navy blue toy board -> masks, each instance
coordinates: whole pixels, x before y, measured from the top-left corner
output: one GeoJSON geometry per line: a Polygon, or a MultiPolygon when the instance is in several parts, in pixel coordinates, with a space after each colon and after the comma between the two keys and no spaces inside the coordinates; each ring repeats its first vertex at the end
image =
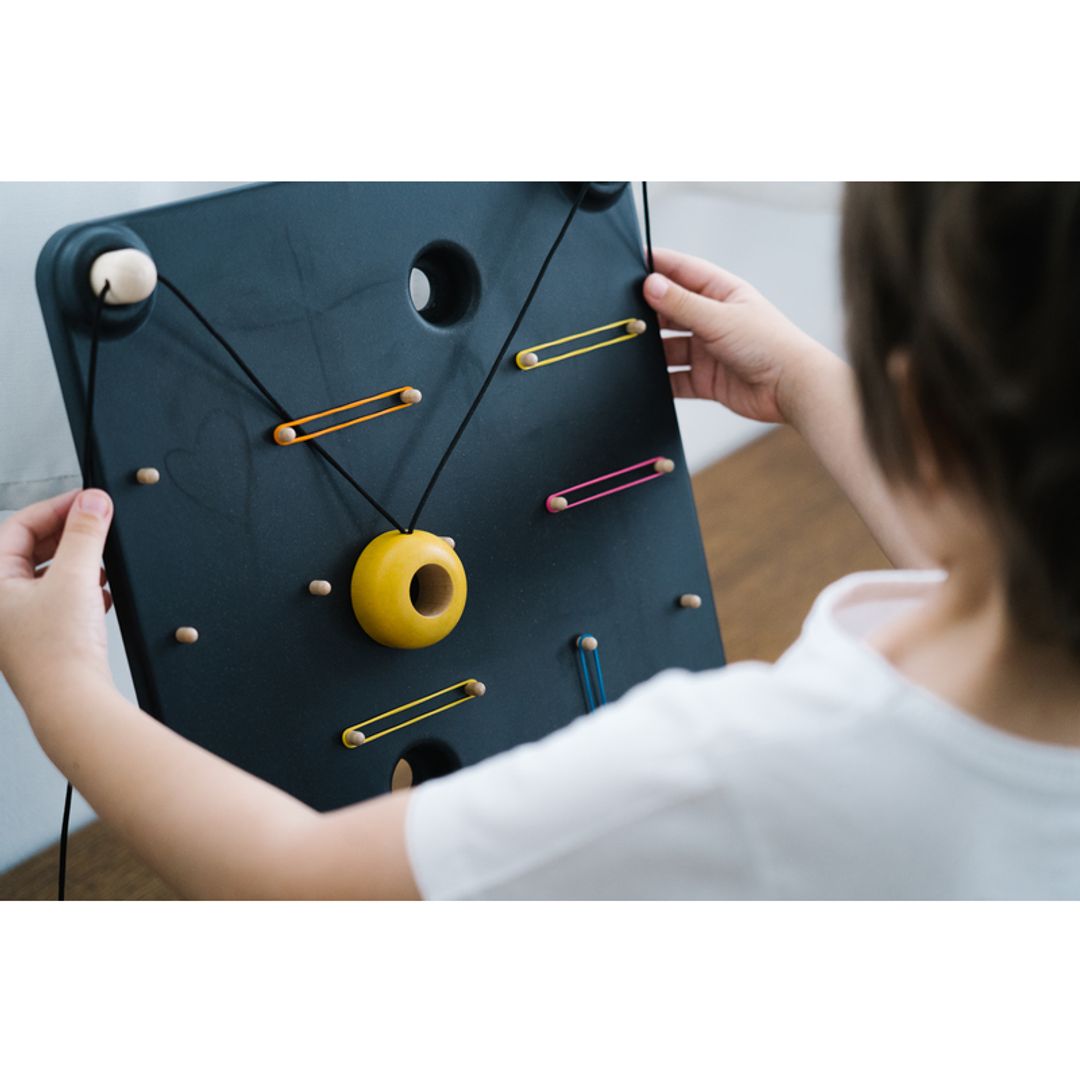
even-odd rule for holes
{"type": "Polygon", "coordinates": [[[51,239],[38,260],[38,291],[76,446],[87,446],[97,481],[116,503],[105,561],[140,704],[176,731],[322,810],[388,791],[396,763],[407,759],[417,782],[543,736],[666,668],[708,669],[724,659],[656,318],[640,296],[645,269],[632,192],[627,184],[490,183],[363,183],[259,185],[65,229],[51,239]],[[434,487],[429,482],[498,357],[490,383],[434,487]],[[561,230],[564,234],[504,355],[498,354],[561,230]],[[150,274],[144,293],[122,275],[150,274]]]}

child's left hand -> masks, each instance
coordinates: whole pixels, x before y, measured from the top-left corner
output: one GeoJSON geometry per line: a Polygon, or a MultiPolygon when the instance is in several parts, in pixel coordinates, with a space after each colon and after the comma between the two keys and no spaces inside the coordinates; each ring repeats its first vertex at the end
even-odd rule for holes
{"type": "Polygon", "coordinates": [[[113,511],[112,501],[104,491],[89,489],[81,492],[73,491],[25,508],[0,525],[0,669],[25,708],[33,695],[75,677],[87,677],[112,683],[108,662],[104,616],[111,603],[100,562],[113,511]]]}

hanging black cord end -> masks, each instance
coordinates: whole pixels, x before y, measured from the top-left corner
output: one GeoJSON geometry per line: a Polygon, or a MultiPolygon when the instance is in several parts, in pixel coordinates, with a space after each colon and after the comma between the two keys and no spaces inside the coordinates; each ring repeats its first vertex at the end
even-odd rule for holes
{"type": "Polygon", "coordinates": [[[651,227],[647,185],[647,182],[642,181],[642,199],[645,230],[647,269],[650,274],[655,271],[651,233],[651,227]]]}
{"type": "MultiPolygon", "coordinates": [[[[96,472],[92,449],[93,424],[97,379],[97,367],[102,315],[110,283],[106,280],[96,300],[92,328],[87,380],[85,422],[81,464],[84,488],[96,487],[96,472]]],[[[73,792],[72,784],[67,782],[59,841],[57,901],[65,901],[67,856],[70,820],[73,792]]]]}

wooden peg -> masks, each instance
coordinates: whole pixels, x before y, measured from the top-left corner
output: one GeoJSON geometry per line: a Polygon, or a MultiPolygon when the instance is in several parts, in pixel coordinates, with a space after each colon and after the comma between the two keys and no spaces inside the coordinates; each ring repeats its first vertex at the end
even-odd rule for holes
{"type": "Polygon", "coordinates": [[[314,596],[324,597],[330,595],[332,591],[332,586],[330,582],[322,579],[315,579],[310,582],[308,586],[309,593],[314,596]]]}
{"type": "Polygon", "coordinates": [[[346,734],[346,740],[352,747],[360,747],[366,740],[366,736],[362,731],[354,730],[346,734]]]}
{"type": "Polygon", "coordinates": [[[464,688],[466,693],[473,697],[482,697],[486,692],[486,688],[485,684],[477,680],[471,680],[464,688]]]}
{"type": "Polygon", "coordinates": [[[408,388],[400,394],[400,399],[402,403],[412,405],[417,404],[421,401],[423,396],[420,390],[415,388],[408,388]]]}
{"type": "Polygon", "coordinates": [[[595,651],[598,647],[598,641],[593,635],[585,635],[580,637],[578,643],[581,648],[587,651],[595,651]]]}
{"type": "Polygon", "coordinates": [[[566,498],[562,496],[551,496],[547,502],[547,506],[550,511],[555,513],[563,511],[568,508],[568,502],[566,498]]]}
{"type": "Polygon", "coordinates": [[[456,549],[456,545],[455,541],[452,537],[448,536],[444,536],[440,538],[452,549],[456,549]]]}
{"type": "Polygon", "coordinates": [[[643,320],[635,319],[630,322],[627,326],[626,329],[629,334],[636,335],[641,335],[646,331],[647,325],[643,320]]]}
{"type": "Polygon", "coordinates": [[[296,430],[290,426],[286,426],[275,432],[275,441],[282,445],[289,444],[296,440],[297,436],[296,430]]]}
{"type": "Polygon", "coordinates": [[[539,358],[535,352],[527,352],[520,357],[519,364],[522,368],[531,368],[537,366],[539,362],[539,358]]]}
{"type": "Polygon", "coordinates": [[[175,632],[175,638],[178,643],[185,644],[193,644],[197,642],[199,638],[199,634],[196,628],[188,626],[181,626],[175,632]]]}
{"type": "Polygon", "coordinates": [[[675,465],[671,459],[661,458],[654,463],[654,469],[659,473],[663,473],[667,474],[673,472],[675,465]]]}
{"type": "Polygon", "coordinates": [[[678,603],[682,608],[697,609],[702,606],[702,600],[700,596],[696,594],[687,593],[680,596],[678,603]]]}
{"type": "Polygon", "coordinates": [[[137,470],[135,477],[137,482],[142,485],[153,485],[158,483],[161,478],[159,470],[152,467],[144,467],[137,470]]]}

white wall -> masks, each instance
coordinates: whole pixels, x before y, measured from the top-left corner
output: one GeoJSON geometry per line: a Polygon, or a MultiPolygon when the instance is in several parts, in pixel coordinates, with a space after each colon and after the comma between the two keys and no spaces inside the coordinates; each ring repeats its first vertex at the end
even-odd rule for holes
{"type": "MultiPolygon", "coordinates": [[[[77,485],[78,468],[34,291],[33,274],[37,253],[54,230],[71,222],[198,194],[221,185],[204,184],[4,184],[0,186],[0,404],[4,405],[5,424],[0,429],[0,507],[17,505],[77,485]]],[[[649,190],[654,244],[681,249],[713,260],[754,283],[794,319],[833,348],[840,348],[840,321],[836,271],[837,187],[831,184],[708,184],[654,183],[649,190]]],[[[57,839],[65,782],[39,749],[14,698],[0,680],[0,873],[57,839]]],[[[679,402],[679,421],[691,469],[701,469],[762,432],[763,428],[711,403],[679,402]]],[[[134,698],[114,615],[109,617],[110,655],[119,687],[134,698]]],[[[90,808],[76,797],[72,821],[76,828],[92,819],[90,808]]]]}

